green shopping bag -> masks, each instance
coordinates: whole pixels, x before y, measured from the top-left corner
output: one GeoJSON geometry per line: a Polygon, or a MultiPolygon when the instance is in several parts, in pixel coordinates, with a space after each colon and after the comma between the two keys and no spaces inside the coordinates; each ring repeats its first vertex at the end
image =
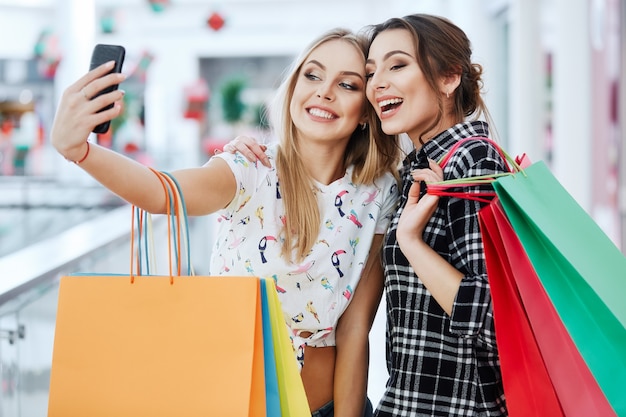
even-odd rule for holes
{"type": "Polygon", "coordinates": [[[555,308],[590,370],[618,416],[626,416],[626,396],[623,391],[626,386],[626,304],[623,299],[626,292],[626,258],[586,212],[578,204],[556,179],[543,162],[537,162],[516,175],[498,178],[493,184],[503,207],[555,308]]]}

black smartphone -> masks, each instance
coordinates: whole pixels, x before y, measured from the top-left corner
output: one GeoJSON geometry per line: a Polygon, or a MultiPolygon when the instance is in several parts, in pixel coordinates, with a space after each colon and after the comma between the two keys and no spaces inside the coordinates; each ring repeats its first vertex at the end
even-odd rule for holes
{"type": "MultiPolygon", "coordinates": [[[[91,58],[90,69],[91,70],[109,61],[114,60],[115,64],[113,68],[109,73],[117,73],[121,72],[125,56],[125,48],[121,46],[117,45],[97,44],[94,48],[91,58]]],[[[108,121],[96,126],[93,130],[94,133],[102,134],[107,132],[110,126],[110,121],[108,121]]],[[[96,94],[92,99],[104,94],[114,91],[118,88],[117,84],[104,89],[96,94]]],[[[112,108],[114,104],[110,104],[99,111],[103,111],[112,108]]]]}

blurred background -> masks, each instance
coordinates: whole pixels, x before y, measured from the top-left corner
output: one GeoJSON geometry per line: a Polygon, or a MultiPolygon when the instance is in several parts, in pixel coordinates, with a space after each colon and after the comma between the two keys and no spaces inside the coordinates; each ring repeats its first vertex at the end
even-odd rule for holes
{"type": "MultiPolygon", "coordinates": [[[[263,112],[289,63],[308,42],[325,30],[340,25],[356,30],[390,17],[422,12],[447,16],[466,31],[472,42],[475,61],[485,66],[485,97],[501,142],[511,155],[528,154],[532,160],[544,160],[571,194],[622,251],[626,251],[626,0],[273,0],[0,0],[0,416],[45,416],[59,276],[80,271],[128,273],[130,208],[52,150],[48,139],[56,105],[63,90],[88,70],[92,48],[98,43],[123,45],[126,49],[124,111],[108,133],[91,139],[145,163],[165,170],[200,165],[237,134],[252,134],[265,141],[269,134],[263,112]]],[[[196,273],[207,273],[213,220],[210,216],[191,221],[192,252],[196,273]]],[[[371,398],[377,401],[384,386],[384,324],[378,318],[372,336],[371,398]]],[[[163,222],[156,219],[157,229],[164,235],[163,222]]]]}

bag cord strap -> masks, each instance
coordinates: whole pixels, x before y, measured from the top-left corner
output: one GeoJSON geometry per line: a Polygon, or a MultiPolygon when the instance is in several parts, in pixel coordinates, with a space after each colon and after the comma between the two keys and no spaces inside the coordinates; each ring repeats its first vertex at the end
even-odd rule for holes
{"type": "Polygon", "coordinates": [[[442,158],[438,162],[442,169],[444,168],[451,158],[461,145],[469,141],[476,140],[483,140],[493,145],[496,149],[505,163],[508,171],[504,173],[455,179],[432,183],[427,184],[427,193],[433,195],[462,198],[487,203],[497,194],[493,192],[450,191],[451,188],[468,187],[489,184],[493,183],[497,177],[511,175],[522,170],[517,161],[507,154],[499,144],[492,139],[480,136],[474,136],[458,140],[442,158]]]}
{"type": "MultiPolygon", "coordinates": [[[[176,186],[170,177],[150,167],[149,168],[158,178],[165,192],[166,204],[166,214],[170,219],[173,214],[176,219],[175,225],[178,232],[175,239],[177,253],[181,254],[180,223],[180,217],[178,192],[170,193],[170,189],[175,189],[176,186]]],[[[135,256],[135,249],[134,247],[135,237],[134,233],[135,229],[135,205],[133,205],[131,219],[131,266],[130,277],[131,283],[134,283],[135,274],[133,270],[133,260],[137,261],[136,266],[137,275],[141,275],[140,266],[141,260],[139,256],[135,256]]],[[[172,246],[171,242],[172,230],[172,226],[169,220],[167,224],[168,230],[168,251],[170,284],[173,284],[174,276],[172,266],[172,246]]],[[[141,233],[143,213],[139,214],[139,232],[141,233]]],[[[177,262],[177,275],[181,276],[181,263],[177,262]]]]}

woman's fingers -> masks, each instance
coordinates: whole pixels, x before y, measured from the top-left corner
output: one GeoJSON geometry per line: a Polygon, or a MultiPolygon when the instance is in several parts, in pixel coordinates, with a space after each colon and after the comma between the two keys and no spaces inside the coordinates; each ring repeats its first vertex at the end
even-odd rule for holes
{"type": "Polygon", "coordinates": [[[240,135],[224,146],[223,151],[231,153],[239,152],[246,157],[249,161],[254,162],[261,161],[262,164],[268,167],[272,167],[265,152],[267,148],[265,145],[259,143],[256,139],[249,136],[240,135]]]}
{"type": "Polygon", "coordinates": [[[443,180],[443,171],[441,167],[433,160],[429,159],[429,168],[417,169],[411,172],[412,175],[415,181],[423,181],[427,183],[438,182],[443,180]]]}
{"type": "Polygon", "coordinates": [[[125,74],[119,73],[112,73],[95,79],[86,84],[85,86],[80,89],[80,95],[86,100],[90,101],[97,97],[99,93],[107,88],[117,85],[124,81],[126,77],[125,74]]]}
{"type": "Polygon", "coordinates": [[[429,165],[429,169],[431,170],[436,174],[440,181],[443,180],[443,170],[439,164],[435,161],[431,159],[428,159],[429,165]]]}
{"type": "MultiPolygon", "coordinates": [[[[68,88],[67,91],[71,93],[75,93],[80,92],[84,88],[91,82],[100,78],[104,76],[111,71],[115,63],[114,61],[109,61],[95,68],[84,75],[68,88]]],[[[87,91],[85,92],[86,98],[91,98],[100,90],[97,90],[92,92],[91,96],[87,91]]]]}
{"type": "Polygon", "coordinates": [[[415,181],[423,181],[427,183],[440,181],[440,180],[436,173],[429,169],[418,169],[411,172],[412,176],[415,181]]]}
{"type": "Polygon", "coordinates": [[[86,74],[65,90],[57,109],[51,132],[51,143],[65,157],[71,157],[77,149],[81,148],[95,126],[118,116],[122,110],[121,101],[124,95],[123,91],[119,89],[94,98],[99,92],[108,87],[121,83],[126,77],[121,73],[106,74],[112,69],[112,63],[105,63],[86,74]],[[101,109],[113,104],[112,108],[105,110],[101,109]]]}

